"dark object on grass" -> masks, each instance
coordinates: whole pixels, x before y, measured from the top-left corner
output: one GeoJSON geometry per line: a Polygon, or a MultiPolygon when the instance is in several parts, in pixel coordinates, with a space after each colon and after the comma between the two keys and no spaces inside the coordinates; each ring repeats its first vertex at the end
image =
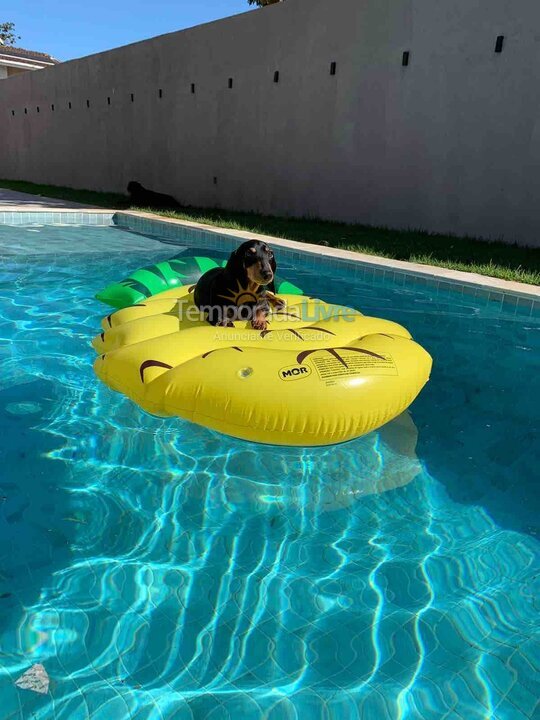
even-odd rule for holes
{"type": "Polygon", "coordinates": [[[140,183],[133,181],[129,181],[127,188],[132,204],[145,207],[151,207],[164,209],[181,208],[180,204],[172,196],[155,192],[144,188],[140,183]]]}

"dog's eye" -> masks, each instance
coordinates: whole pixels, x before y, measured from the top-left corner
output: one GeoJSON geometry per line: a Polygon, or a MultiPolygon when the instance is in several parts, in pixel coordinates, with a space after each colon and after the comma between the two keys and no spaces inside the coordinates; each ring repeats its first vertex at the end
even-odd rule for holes
{"type": "Polygon", "coordinates": [[[273,258],[274,257],[274,253],[272,251],[268,251],[268,254],[270,258],[273,258]]]}

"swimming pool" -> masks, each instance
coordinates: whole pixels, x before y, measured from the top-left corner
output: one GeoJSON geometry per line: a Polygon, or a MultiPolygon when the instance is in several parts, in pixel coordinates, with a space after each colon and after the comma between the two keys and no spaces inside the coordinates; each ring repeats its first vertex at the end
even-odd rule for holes
{"type": "Polygon", "coordinates": [[[162,241],[116,227],[0,226],[1,271],[0,418],[0,693],[4,719],[136,720],[257,720],[446,718],[520,720],[533,717],[536,699],[538,564],[538,422],[540,321],[493,303],[446,290],[354,278],[331,267],[323,273],[298,256],[293,264],[277,252],[281,273],[311,294],[402,323],[435,359],[432,379],[408,414],[376,433],[339,447],[301,450],[246,444],[176,419],[155,419],[98,382],[92,372],[93,353],[90,342],[106,309],[92,298],[98,289],[145,264],[197,248],[198,234],[183,231],[180,239],[162,241]],[[13,682],[34,664],[42,662],[52,682],[47,696],[16,688],[13,682]]]}

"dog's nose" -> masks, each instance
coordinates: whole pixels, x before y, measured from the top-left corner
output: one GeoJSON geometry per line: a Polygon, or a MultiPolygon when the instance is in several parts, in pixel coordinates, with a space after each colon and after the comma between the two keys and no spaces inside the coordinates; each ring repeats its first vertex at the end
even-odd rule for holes
{"type": "Polygon", "coordinates": [[[272,276],[272,272],[267,270],[265,270],[262,272],[262,276],[264,280],[269,280],[272,276]]]}

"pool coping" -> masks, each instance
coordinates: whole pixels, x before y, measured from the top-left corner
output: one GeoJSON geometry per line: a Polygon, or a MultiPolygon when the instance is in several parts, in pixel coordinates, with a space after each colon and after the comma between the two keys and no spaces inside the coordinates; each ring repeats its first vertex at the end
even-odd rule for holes
{"type": "Polygon", "coordinates": [[[410,282],[428,288],[432,288],[437,292],[447,290],[473,296],[480,304],[495,303],[502,309],[513,314],[536,317],[540,315],[540,286],[499,279],[474,273],[403,261],[315,244],[302,242],[243,230],[230,229],[198,222],[165,217],[150,212],[99,208],[48,208],[41,210],[29,210],[23,207],[4,210],[0,205],[0,224],[27,224],[29,215],[39,224],[83,224],[104,226],[113,225],[138,232],[174,240],[181,239],[172,231],[182,229],[199,233],[202,246],[212,246],[226,251],[234,241],[239,243],[252,238],[265,241],[282,250],[285,257],[291,262],[303,260],[314,270],[341,270],[359,280],[383,279],[400,286],[410,282]]]}
{"type": "Polygon", "coordinates": [[[164,217],[157,214],[134,211],[116,211],[113,215],[127,217],[139,217],[158,222],[200,230],[218,235],[242,239],[257,239],[294,251],[360,263],[366,265],[387,268],[418,276],[433,277],[444,281],[495,290],[506,294],[510,293],[540,301],[540,286],[500,279],[475,273],[448,269],[434,266],[386,258],[379,256],[314,244],[301,242],[263,234],[231,229],[195,222],[164,217]]]}

